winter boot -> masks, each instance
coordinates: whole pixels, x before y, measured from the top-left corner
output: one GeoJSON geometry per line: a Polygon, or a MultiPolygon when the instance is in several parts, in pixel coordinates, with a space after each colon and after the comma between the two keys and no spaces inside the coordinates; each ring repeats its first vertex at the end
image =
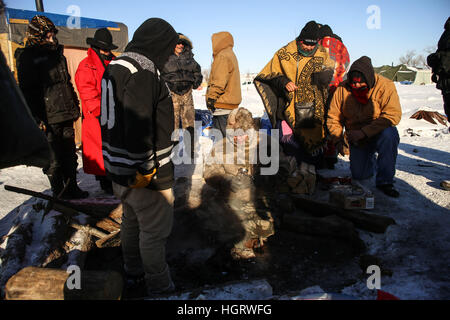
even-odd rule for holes
{"type": "Polygon", "coordinates": [[[63,178],[61,174],[59,174],[56,170],[51,173],[47,173],[47,176],[49,180],[51,186],[52,194],[53,192],[53,197],[58,197],[64,188],[63,178]]]}
{"type": "Polygon", "coordinates": [[[89,193],[86,191],[81,190],[78,186],[76,180],[76,178],[70,178],[68,184],[66,191],[62,194],[61,198],[66,199],[83,199],[88,197],[89,193]]]}
{"type": "Polygon", "coordinates": [[[112,195],[113,193],[112,183],[107,177],[103,176],[96,176],[96,179],[99,181],[101,189],[106,193],[112,195]]]}
{"type": "Polygon", "coordinates": [[[376,187],[380,190],[386,195],[390,197],[397,198],[401,195],[400,194],[394,187],[393,184],[385,184],[383,185],[377,185],[376,187]]]}
{"type": "Polygon", "coordinates": [[[145,280],[147,288],[147,292],[150,297],[152,296],[173,293],[175,290],[175,286],[172,280],[169,268],[166,264],[166,268],[160,273],[156,274],[145,274],[145,280]]]}

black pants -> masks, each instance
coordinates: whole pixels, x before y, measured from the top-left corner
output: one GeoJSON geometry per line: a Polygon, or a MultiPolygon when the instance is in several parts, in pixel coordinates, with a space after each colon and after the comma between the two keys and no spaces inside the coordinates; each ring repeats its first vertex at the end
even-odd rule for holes
{"type": "Polygon", "coordinates": [[[226,137],[226,127],[227,125],[228,115],[222,115],[218,116],[213,116],[213,122],[212,127],[221,131],[223,137],[226,137]]]}
{"type": "Polygon", "coordinates": [[[44,173],[48,176],[54,193],[59,193],[64,186],[64,183],[70,178],[71,183],[76,183],[76,174],[78,166],[75,143],[75,134],[73,126],[73,121],[64,121],[66,122],[48,125],[46,132],[46,134],[50,147],[50,166],[43,169],[44,173]]]}

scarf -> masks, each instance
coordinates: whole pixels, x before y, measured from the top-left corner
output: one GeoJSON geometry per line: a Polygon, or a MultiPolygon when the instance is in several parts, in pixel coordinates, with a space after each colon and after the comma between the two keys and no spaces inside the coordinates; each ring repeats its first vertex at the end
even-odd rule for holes
{"type": "Polygon", "coordinates": [[[369,100],[368,95],[369,90],[368,87],[360,88],[353,88],[352,86],[351,91],[351,93],[354,98],[360,103],[364,105],[368,103],[369,100]]]}
{"type": "Polygon", "coordinates": [[[314,55],[316,53],[318,46],[318,45],[315,46],[313,50],[309,51],[305,51],[301,49],[301,42],[299,41],[297,41],[298,52],[305,57],[309,57],[314,55]]]}
{"type": "Polygon", "coordinates": [[[356,84],[365,81],[362,77],[363,76],[354,76],[349,80],[351,80],[350,85],[351,89],[351,93],[356,100],[360,103],[364,105],[368,103],[368,95],[369,89],[367,86],[361,87],[357,87],[356,84]]]}

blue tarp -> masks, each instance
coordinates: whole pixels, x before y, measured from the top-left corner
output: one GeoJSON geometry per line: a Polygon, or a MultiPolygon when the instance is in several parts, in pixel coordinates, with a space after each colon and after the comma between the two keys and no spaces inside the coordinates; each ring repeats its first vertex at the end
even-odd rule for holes
{"type": "MultiPolygon", "coordinates": [[[[66,27],[69,18],[73,18],[73,16],[67,15],[56,14],[44,12],[40,12],[27,10],[23,10],[10,8],[6,8],[6,13],[8,20],[13,19],[25,19],[30,21],[36,15],[43,15],[47,17],[57,26],[66,27]]],[[[115,22],[105,20],[95,19],[80,17],[80,28],[91,28],[95,29],[102,28],[119,28],[118,24],[115,22]]]]}

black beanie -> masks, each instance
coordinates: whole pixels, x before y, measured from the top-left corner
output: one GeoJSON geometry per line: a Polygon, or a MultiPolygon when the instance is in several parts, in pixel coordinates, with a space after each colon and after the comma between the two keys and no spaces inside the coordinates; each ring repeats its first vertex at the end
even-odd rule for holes
{"type": "Polygon", "coordinates": [[[314,21],[309,21],[304,27],[301,31],[300,35],[298,36],[297,41],[303,41],[304,44],[309,45],[313,45],[317,44],[318,38],[318,34],[319,28],[316,22],[314,21]]]}
{"type": "Polygon", "coordinates": [[[318,33],[318,37],[319,39],[323,39],[325,37],[331,37],[333,34],[333,32],[330,26],[326,25],[324,25],[319,29],[318,33]]]}

